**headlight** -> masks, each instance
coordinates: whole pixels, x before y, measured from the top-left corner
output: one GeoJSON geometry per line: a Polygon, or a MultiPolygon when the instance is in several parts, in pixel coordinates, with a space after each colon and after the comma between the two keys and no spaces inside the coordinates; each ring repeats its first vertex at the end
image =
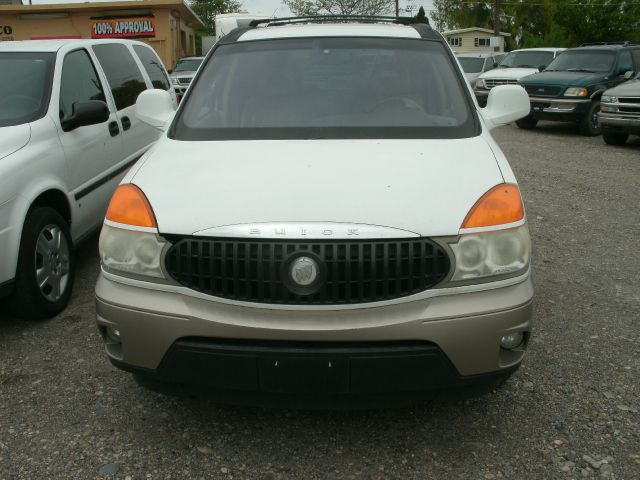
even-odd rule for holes
{"type": "Polygon", "coordinates": [[[99,251],[102,263],[106,268],[130,274],[160,278],[165,278],[160,265],[161,255],[166,242],[155,233],[136,231],[118,228],[104,224],[99,238],[99,251]]]}
{"type": "Polygon", "coordinates": [[[476,82],[475,87],[481,89],[485,89],[487,88],[485,83],[484,79],[478,79],[476,82]]]}
{"type": "Polygon", "coordinates": [[[462,281],[492,276],[509,274],[524,270],[528,267],[531,253],[531,243],[527,225],[516,228],[482,233],[465,234],[460,237],[457,243],[450,245],[455,255],[456,269],[450,281],[462,281]]]}
{"type": "Polygon", "coordinates": [[[618,102],[618,98],[614,96],[604,95],[603,95],[601,99],[602,102],[605,103],[616,103],[618,102]]]}
{"type": "Polygon", "coordinates": [[[576,87],[571,87],[566,89],[564,96],[573,97],[586,97],[587,95],[587,90],[586,88],[576,87]]]}

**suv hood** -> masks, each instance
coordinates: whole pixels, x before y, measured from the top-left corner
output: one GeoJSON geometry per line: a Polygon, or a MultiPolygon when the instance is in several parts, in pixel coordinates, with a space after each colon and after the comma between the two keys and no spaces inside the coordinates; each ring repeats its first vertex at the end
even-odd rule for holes
{"type": "Polygon", "coordinates": [[[218,226],[270,222],[339,222],[386,226],[410,231],[425,236],[455,235],[469,210],[486,191],[504,180],[492,150],[482,136],[465,139],[446,140],[320,140],[186,142],[162,138],[138,170],[126,179],[144,191],[154,211],[160,233],[189,235],[218,226]]]}
{"type": "Polygon", "coordinates": [[[620,85],[605,92],[606,95],[623,96],[640,96],[640,80],[636,79],[634,80],[630,80],[620,85]]]}
{"type": "Polygon", "coordinates": [[[24,124],[20,125],[3,127],[0,128],[0,159],[1,159],[23,148],[29,141],[31,134],[31,129],[29,124],[24,124]]]}
{"type": "Polygon", "coordinates": [[[485,79],[519,79],[532,74],[538,73],[538,69],[534,68],[497,68],[484,73],[478,78],[485,79]]]}
{"type": "Polygon", "coordinates": [[[597,73],[558,71],[543,71],[523,79],[522,82],[528,85],[543,85],[566,86],[579,86],[586,87],[593,84],[598,83],[608,76],[607,72],[597,73]]]}

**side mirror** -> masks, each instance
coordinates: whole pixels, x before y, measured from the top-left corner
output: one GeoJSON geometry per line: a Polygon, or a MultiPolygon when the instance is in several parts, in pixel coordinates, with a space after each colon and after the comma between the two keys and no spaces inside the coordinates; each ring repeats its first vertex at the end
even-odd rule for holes
{"type": "Polygon", "coordinates": [[[623,66],[619,68],[618,76],[625,76],[628,72],[632,71],[632,68],[629,66],[623,66]]]}
{"type": "Polygon", "coordinates": [[[61,119],[61,126],[63,131],[68,132],[82,126],[94,125],[106,122],[110,118],[110,113],[107,105],[105,102],[97,100],[90,100],[73,104],[71,116],[61,119]]]}
{"type": "Polygon", "coordinates": [[[487,100],[487,106],[481,109],[481,115],[487,123],[489,129],[494,128],[498,126],[507,124],[525,117],[530,113],[530,104],[529,97],[525,89],[518,85],[500,85],[491,89],[487,100]]]}
{"type": "Polygon", "coordinates": [[[148,89],[139,94],[136,103],[136,116],[143,122],[157,129],[164,130],[175,112],[175,110],[171,95],[168,91],[157,89],[148,89]]]}
{"type": "Polygon", "coordinates": [[[624,79],[627,80],[631,79],[634,76],[635,72],[631,71],[627,71],[623,76],[624,79]]]}
{"type": "Polygon", "coordinates": [[[538,71],[541,72],[547,68],[547,65],[542,65],[538,66],[538,71]]]}

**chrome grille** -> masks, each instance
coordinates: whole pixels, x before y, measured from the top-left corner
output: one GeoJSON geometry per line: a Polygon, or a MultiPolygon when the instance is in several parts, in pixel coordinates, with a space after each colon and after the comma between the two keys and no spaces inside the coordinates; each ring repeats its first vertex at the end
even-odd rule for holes
{"type": "Polygon", "coordinates": [[[515,79],[485,79],[484,81],[487,88],[490,89],[500,85],[517,85],[518,81],[515,79]]]}

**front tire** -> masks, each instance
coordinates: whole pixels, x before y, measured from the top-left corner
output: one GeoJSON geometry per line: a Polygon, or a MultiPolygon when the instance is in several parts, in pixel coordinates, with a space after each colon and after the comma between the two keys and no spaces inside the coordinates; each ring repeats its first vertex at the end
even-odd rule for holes
{"type": "Polygon", "coordinates": [[[28,213],[23,229],[15,281],[14,290],[8,301],[11,310],[18,318],[33,319],[50,318],[61,312],[68,304],[73,285],[75,269],[71,238],[67,221],[56,211],[47,207],[37,207],[28,213]]]}
{"type": "Polygon", "coordinates": [[[535,128],[538,122],[538,120],[534,118],[530,115],[527,116],[517,121],[516,120],[516,125],[521,129],[530,130],[535,128]]]}
{"type": "Polygon", "coordinates": [[[586,115],[582,118],[580,120],[578,124],[579,126],[580,133],[586,136],[596,136],[601,134],[602,130],[599,124],[597,116],[600,108],[600,100],[594,100],[591,104],[589,109],[586,115]]]}
{"type": "Polygon", "coordinates": [[[603,132],[603,139],[607,145],[612,145],[619,146],[625,144],[629,136],[628,134],[623,134],[607,132],[603,132]]]}

